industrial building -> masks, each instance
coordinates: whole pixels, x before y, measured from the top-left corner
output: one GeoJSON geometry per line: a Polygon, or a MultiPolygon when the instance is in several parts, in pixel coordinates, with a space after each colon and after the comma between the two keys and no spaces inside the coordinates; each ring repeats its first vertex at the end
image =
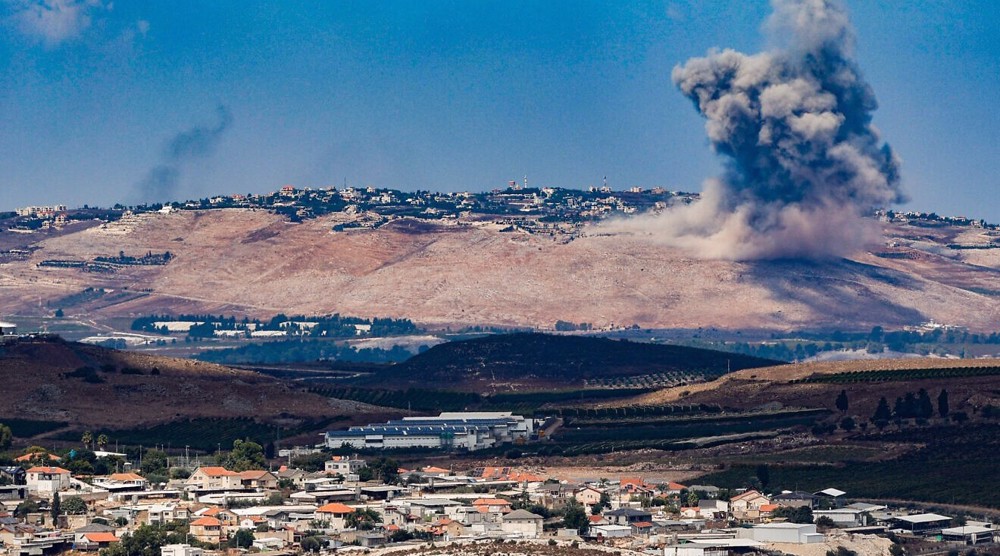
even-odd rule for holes
{"type": "Polygon", "coordinates": [[[445,412],[436,417],[408,417],[378,425],[356,426],[344,431],[330,431],[325,434],[325,441],[328,448],[381,449],[419,448],[478,450],[506,443],[528,441],[533,433],[533,421],[508,412],[445,412]]]}

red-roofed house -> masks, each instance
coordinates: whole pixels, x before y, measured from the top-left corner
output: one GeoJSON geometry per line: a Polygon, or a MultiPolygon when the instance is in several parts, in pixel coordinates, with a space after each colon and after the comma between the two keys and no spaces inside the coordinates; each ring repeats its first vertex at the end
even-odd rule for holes
{"type": "Polygon", "coordinates": [[[242,479],[239,473],[227,470],[223,467],[199,467],[188,479],[185,484],[190,487],[194,487],[203,490],[238,490],[242,489],[242,479]]]}
{"type": "Polygon", "coordinates": [[[102,488],[116,492],[138,491],[142,491],[147,488],[148,482],[145,478],[135,473],[115,473],[106,477],[94,479],[94,484],[102,488]]]}
{"type": "Polygon", "coordinates": [[[328,521],[331,528],[338,529],[347,529],[346,520],[347,516],[353,513],[356,509],[341,503],[336,503],[327,504],[318,508],[315,513],[316,519],[322,521],[328,521]]]}
{"type": "Polygon", "coordinates": [[[96,544],[98,548],[104,548],[108,547],[112,543],[120,541],[113,533],[94,532],[96,533],[87,533],[82,536],[90,543],[96,544]]]}
{"type": "Polygon", "coordinates": [[[442,537],[446,540],[453,538],[459,537],[464,535],[466,529],[464,525],[457,521],[447,518],[442,518],[431,524],[430,530],[432,534],[438,537],[442,537]]]}
{"type": "Polygon", "coordinates": [[[55,462],[61,461],[61,457],[54,454],[43,452],[31,452],[18,457],[13,460],[17,463],[22,463],[29,462],[33,460],[37,460],[55,462]]]}
{"type": "Polygon", "coordinates": [[[202,542],[217,544],[225,539],[221,520],[208,516],[203,516],[191,522],[189,527],[190,535],[202,542]]]}
{"type": "Polygon", "coordinates": [[[760,507],[764,505],[768,505],[772,503],[766,496],[755,490],[750,490],[730,499],[730,507],[734,517],[738,519],[757,519],[760,515],[760,507]]]}
{"type": "Polygon", "coordinates": [[[42,494],[48,493],[49,494],[63,490],[68,489],[71,483],[71,474],[68,470],[58,467],[31,467],[26,472],[26,484],[30,492],[42,494]]]}
{"type": "Polygon", "coordinates": [[[472,506],[476,508],[481,513],[509,513],[511,509],[511,505],[509,501],[502,499],[498,499],[494,498],[490,499],[482,498],[472,502],[472,506]]]}

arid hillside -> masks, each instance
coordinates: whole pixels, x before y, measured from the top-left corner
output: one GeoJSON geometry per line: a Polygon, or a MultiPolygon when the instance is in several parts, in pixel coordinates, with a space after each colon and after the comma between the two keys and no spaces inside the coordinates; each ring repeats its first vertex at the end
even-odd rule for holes
{"type": "Polygon", "coordinates": [[[252,372],[238,370],[207,363],[114,350],[53,339],[38,339],[0,345],[0,376],[4,385],[0,403],[0,420],[12,418],[51,422],[63,422],[72,427],[119,429],[146,427],[183,419],[217,419],[252,418],[283,426],[294,426],[307,422],[316,422],[342,415],[361,421],[384,415],[385,409],[354,402],[329,399],[302,391],[276,379],[252,372]]]}
{"type": "Polygon", "coordinates": [[[774,404],[798,407],[836,409],[835,400],[842,389],[850,397],[850,413],[866,417],[872,415],[881,397],[885,397],[891,405],[896,398],[923,389],[936,397],[942,389],[947,390],[952,409],[974,413],[984,406],[1000,407],[1000,359],[961,359],[914,358],[794,364],[737,371],[710,382],[665,389],[630,399],[618,400],[603,405],[627,407],[681,403],[717,404],[723,407],[747,410],[774,404]]]}
{"type": "Polygon", "coordinates": [[[969,227],[920,227],[903,224],[886,225],[886,245],[844,260],[824,262],[782,261],[746,263],[701,260],[647,238],[589,230],[576,237],[504,233],[492,226],[409,224],[403,219],[378,228],[332,232],[333,219],[323,217],[295,224],[267,211],[230,209],[141,215],[136,222],[91,227],[57,235],[32,234],[23,240],[37,247],[28,257],[0,264],[0,305],[6,313],[51,314],[51,302],[94,286],[115,292],[66,309],[67,314],[96,319],[152,313],[204,312],[253,315],[342,313],[350,315],[408,317],[419,323],[445,325],[482,324],[551,327],[558,320],[602,326],[635,324],[653,328],[843,328],[913,325],[930,320],[982,330],[996,330],[1000,314],[1000,249],[954,249],[948,245],[989,245],[985,231],[969,227]],[[129,266],[112,273],[37,265],[44,260],[84,260],[123,254],[136,256],[169,251],[173,258],[163,266],[129,266]]]}

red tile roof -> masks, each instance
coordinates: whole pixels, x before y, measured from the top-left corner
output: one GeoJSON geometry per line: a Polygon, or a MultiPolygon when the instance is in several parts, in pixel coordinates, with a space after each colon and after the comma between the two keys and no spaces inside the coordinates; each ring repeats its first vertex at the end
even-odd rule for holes
{"type": "Polygon", "coordinates": [[[316,510],[317,513],[328,513],[336,515],[348,514],[353,513],[355,509],[342,503],[335,503],[337,502],[324,505],[316,510]]]}
{"type": "Polygon", "coordinates": [[[91,542],[99,543],[103,543],[118,542],[119,540],[113,533],[107,532],[96,532],[94,533],[88,533],[84,534],[84,537],[91,542]]]}
{"type": "Polygon", "coordinates": [[[213,517],[205,516],[190,523],[190,525],[195,526],[221,526],[221,521],[213,517]]]}
{"type": "Polygon", "coordinates": [[[135,473],[114,473],[109,476],[109,479],[117,481],[141,481],[145,480],[143,477],[135,473]]]}
{"type": "Polygon", "coordinates": [[[70,474],[70,471],[59,467],[32,467],[27,470],[26,473],[58,474],[70,474]]]}
{"type": "Polygon", "coordinates": [[[211,477],[230,476],[234,476],[239,474],[228,470],[223,467],[214,466],[212,467],[202,467],[198,469],[205,475],[211,477]]]}

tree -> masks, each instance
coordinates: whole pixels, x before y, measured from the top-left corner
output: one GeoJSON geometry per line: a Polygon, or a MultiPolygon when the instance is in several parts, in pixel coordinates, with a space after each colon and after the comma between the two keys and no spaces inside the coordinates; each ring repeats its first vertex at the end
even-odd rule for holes
{"type": "Polygon", "coordinates": [[[581,534],[586,533],[589,524],[589,520],[582,506],[578,503],[572,503],[566,507],[564,514],[564,527],[577,530],[581,534]]]}
{"type": "Polygon", "coordinates": [[[938,413],[940,417],[944,418],[948,416],[949,412],[949,405],[948,394],[946,390],[942,389],[937,399],[938,409],[938,413]]]}
{"type": "Polygon", "coordinates": [[[89,449],[90,445],[93,440],[93,434],[89,431],[85,431],[81,438],[81,442],[89,449]]]}
{"type": "Polygon", "coordinates": [[[167,544],[178,544],[186,542],[187,524],[168,524],[164,525],[141,525],[134,531],[123,535],[119,543],[113,544],[107,548],[100,551],[100,556],[159,556],[161,552],[160,548],[167,544]]]}
{"type": "Polygon", "coordinates": [[[165,475],[167,472],[167,465],[168,457],[166,453],[159,450],[151,449],[142,454],[141,472],[146,476],[154,474],[159,475],[165,475]]]}
{"type": "Polygon", "coordinates": [[[100,434],[97,438],[97,446],[103,450],[107,446],[109,442],[109,437],[105,434],[100,434]]]}
{"type": "Polygon", "coordinates": [[[61,513],[61,505],[59,493],[55,492],[51,503],[50,512],[54,522],[57,519],[61,513]]]}
{"type": "Polygon", "coordinates": [[[892,416],[892,412],[885,397],[881,397],[872,418],[872,422],[889,421],[892,416]]]}
{"type": "Polygon", "coordinates": [[[856,426],[856,424],[853,418],[848,416],[842,419],[839,424],[840,428],[847,432],[850,432],[854,430],[856,426]]]}
{"type": "Polygon", "coordinates": [[[244,440],[236,439],[233,444],[233,449],[226,456],[221,458],[222,465],[228,469],[236,472],[266,468],[266,462],[264,455],[263,447],[259,444],[249,439],[244,440]]]}
{"type": "Polygon", "coordinates": [[[27,514],[32,513],[38,512],[39,508],[37,502],[33,500],[25,500],[16,507],[14,511],[14,516],[20,518],[26,518],[27,514]]]}
{"type": "Polygon", "coordinates": [[[399,480],[399,463],[394,459],[381,457],[367,463],[366,467],[359,470],[359,477],[362,481],[379,480],[386,484],[396,484],[399,480]]]}
{"type": "Polygon", "coordinates": [[[813,516],[812,509],[808,506],[800,506],[795,508],[785,507],[779,508],[775,510],[773,515],[777,517],[785,517],[791,523],[805,524],[809,523],[813,523],[813,516]]]}
{"type": "Polygon", "coordinates": [[[690,491],[688,493],[686,502],[689,507],[694,507],[698,506],[699,501],[699,497],[697,493],[690,491]]]}
{"type": "Polygon", "coordinates": [[[13,435],[10,427],[4,424],[0,424],[0,450],[8,450],[11,446],[13,438],[13,435]]]}
{"type": "Polygon", "coordinates": [[[79,515],[86,514],[88,509],[86,502],[79,496],[68,496],[62,503],[62,509],[66,514],[73,515],[79,515]]]}
{"type": "Polygon", "coordinates": [[[836,399],[835,404],[837,409],[844,413],[848,412],[849,405],[848,396],[847,398],[846,390],[842,390],[836,399]]]}
{"type": "Polygon", "coordinates": [[[300,542],[301,547],[304,552],[319,552],[322,547],[322,544],[318,538],[314,536],[310,536],[302,539],[301,544],[300,542]]]}
{"type": "Polygon", "coordinates": [[[345,517],[345,524],[349,527],[361,530],[368,530],[373,528],[377,524],[382,523],[382,518],[377,512],[369,508],[360,508],[345,517]]]}
{"type": "Polygon", "coordinates": [[[766,488],[770,482],[769,469],[766,464],[761,464],[756,467],[755,475],[761,486],[761,488],[766,488]]]}
{"type": "Polygon", "coordinates": [[[228,545],[233,548],[249,548],[252,546],[255,539],[254,535],[250,530],[241,528],[229,540],[228,545]]]}
{"type": "Polygon", "coordinates": [[[917,417],[925,419],[931,418],[934,412],[933,404],[926,389],[921,388],[918,392],[917,401],[917,417]]]}

